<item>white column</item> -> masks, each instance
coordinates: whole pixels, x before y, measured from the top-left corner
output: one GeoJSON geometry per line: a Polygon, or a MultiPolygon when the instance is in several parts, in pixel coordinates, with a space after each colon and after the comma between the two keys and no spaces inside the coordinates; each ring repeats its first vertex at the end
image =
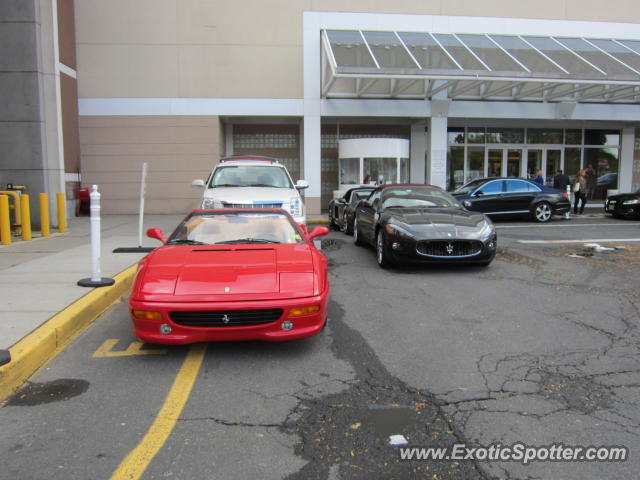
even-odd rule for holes
{"type": "Polygon", "coordinates": [[[433,185],[446,188],[446,165],[447,143],[447,117],[431,117],[429,120],[428,134],[429,146],[427,182],[433,185]]]}
{"type": "Polygon", "coordinates": [[[321,64],[319,57],[321,50],[319,20],[317,16],[305,14],[303,16],[303,58],[304,80],[304,96],[303,155],[304,179],[309,182],[309,187],[304,191],[307,214],[319,214],[321,210],[321,116],[320,112],[321,88],[321,64]]]}
{"type": "Polygon", "coordinates": [[[631,192],[633,188],[634,143],[635,141],[635,128],[632,126],[622,128],[622,135],[621,150],[619,162],[618,187],[619,193],[631,192]]]}
{"type": "Polygon", "coordinates": [[[426,121],[419,121],[411,125],[410,152],[410,183],[424,183],[426,176],[426,159],[427,137],[425,130],[426,126],[426,121]]]}

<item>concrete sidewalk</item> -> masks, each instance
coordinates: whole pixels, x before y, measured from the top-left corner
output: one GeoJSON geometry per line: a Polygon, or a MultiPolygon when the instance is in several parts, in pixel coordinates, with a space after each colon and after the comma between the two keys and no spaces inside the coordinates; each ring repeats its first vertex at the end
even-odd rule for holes
{"type": "MultiPolygon", "coordinates": [[[[7,349],[55,315],[88,293],[93,289],[77,286],[77,281],[91,276],[89,217],[70,218],[68,232],[44,238],[34,234],[34,240],[28,242],[14,241],[13,245],[0,247],[0,349],[7,349]]],[[[111,253],[116,247],[137,247],[137,216],[133,215],[109,215],[102,218],[102,229],[101,269],[103,277],[112,277],[138,261],[145,253],[111,253]]],[[[145,217],[145,228],[158,227],[170,232],[184,215],[150,215],[145,217]]],[[[142,246],[157,246],[160,242],[144,237],[142,246]]]]}

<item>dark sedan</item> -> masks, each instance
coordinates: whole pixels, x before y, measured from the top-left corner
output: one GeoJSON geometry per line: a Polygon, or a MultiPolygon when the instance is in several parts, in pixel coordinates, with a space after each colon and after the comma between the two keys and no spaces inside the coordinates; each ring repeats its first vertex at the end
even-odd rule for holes
{"type": "Polygon", "coordinates": [[[474,180],[466,184],[454,192],[453,196],[469,210],[483,213],[490,216],[501,217],[527,217],[539,222],[547,222],[555,215],[563,214],[570,211],[571,206],[567,193],[523,179],[511,178],[485,178],[474,180]]]}
{"type": "Polygon", "coordinates": [[[609,196],[605,202],[605,212],[608,213],[617,218],[640,218],[640,189],[634,193],[626,193],[609,196]]]}
{"type": "Polygon", "coordinates": [[[378,265],[385,268],[396,262],[427,263],[474,263],[486,266],[492,261],[496,253],[496,232],[490,220],[482,214],[467,211],[456,199],[438,187],[423,185],[384,185],[374,190],[371,196],[357,205],[353,229],[354,240],[357,245],[369,244],[376,247],[378,265]]]}
{"type": "Polygon", "coordinates": [[[368,197],[376,187],[356,187],[348,190],[343,196],[331,201],[329,205],[329,220],[331,227],[338,228],[347,234],[351,235],[353,231],[353,224],[355,208],[359,201],[368,197]]]}

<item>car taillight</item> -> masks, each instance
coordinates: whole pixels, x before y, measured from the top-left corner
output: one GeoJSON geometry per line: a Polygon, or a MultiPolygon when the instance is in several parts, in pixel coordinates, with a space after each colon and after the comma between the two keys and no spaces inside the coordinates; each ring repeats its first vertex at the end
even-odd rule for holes
{"type": "Polygon", "coordinates": [[[564,198],[568,200],[570,200],[569,194],[568,192],[564,192],[563,195],[564,198]]]}

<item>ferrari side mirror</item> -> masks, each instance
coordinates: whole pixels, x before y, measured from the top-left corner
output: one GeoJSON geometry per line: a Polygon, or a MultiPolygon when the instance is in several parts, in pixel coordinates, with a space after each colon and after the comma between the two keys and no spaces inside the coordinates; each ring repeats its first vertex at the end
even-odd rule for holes
{"type": "Polygon", "coordinates": [[[308,240],[312,240],[317,237],[328,235],[329,231],[328,227],[320,226],[315,228],[314,229],[308,236],[308,240]]]}
{"type": "Polygon", "coordinates": [[[162,243],[166,243],[167,239],[167,238],[163,236],[162,230],[159,228],[151,228],[147,230],[147,235],[149,238],[153,238],[158,240],[162,242],[162,243]]]}

